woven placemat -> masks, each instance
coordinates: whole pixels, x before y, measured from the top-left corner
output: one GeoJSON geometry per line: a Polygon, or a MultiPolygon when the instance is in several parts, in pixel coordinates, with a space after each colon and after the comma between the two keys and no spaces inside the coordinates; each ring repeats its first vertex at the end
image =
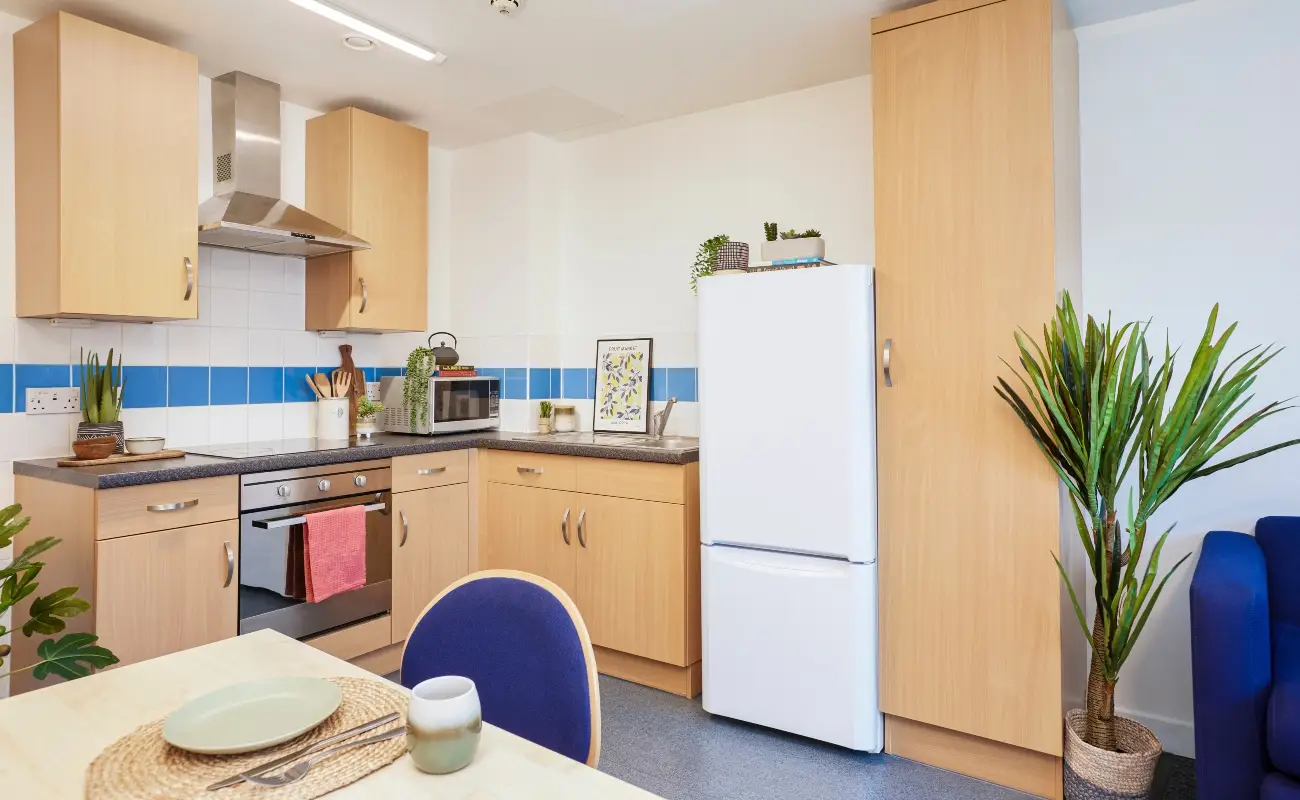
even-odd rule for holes
{"type": "MultiPolygon", "coordinates": [[[[208,785],[394,711],[404,715],[395,725],[404,725],[408,698],[400,689],[383,681],[353,678],[329,678],[341,688],[342,698],[339,708],[317,728],[287,743],[249,754],[212,756],[190,753],[168,745],[162,738],[163,718],[147,724],[111,744],[87,768],[86,797],[92,800],[186,800],[193,797],[214,800],[262,798],[269,800],[312,800],[353,782],[390,763],[406,752],[405,737],[343,751],[314,765],[304,778],[287,786],[275,788],[259,787],[246,782],[214,792],[207,791],[208,785]]],[[[392,729],[391,725],[366,735],[392,729]]]]}

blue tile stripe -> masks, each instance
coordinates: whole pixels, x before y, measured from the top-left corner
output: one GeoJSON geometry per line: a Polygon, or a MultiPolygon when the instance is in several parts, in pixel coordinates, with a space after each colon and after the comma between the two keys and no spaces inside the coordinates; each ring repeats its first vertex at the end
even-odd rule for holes
{"type": "MultiPolygon", "coordinates": [[[[311,402],[315,399],[303,378],[317,372],[329,373],[334,367],[289,366],[285,367],[125,366],[126,391],[123,400],[124,408],[152,408],[311,402]]],[[[549,399],[594,400],[595,390],[595,368],[523,367],[479,367],[479,374],[500,379],[502,400],[536,400],[549,399]]],[[[26,389],[79,386],[82,378],[76,365],[8,363],[0,365],[0,413],[26,412],[26,389]]],[[[694,367],[657,367],[652,370],[650,390],[652,402],[662,402],[672,396],[683,402],[698,402],[698,370],[694,367]]],[[[402,367],[362,367],[368,381],[404,374],[402,367]]]]}

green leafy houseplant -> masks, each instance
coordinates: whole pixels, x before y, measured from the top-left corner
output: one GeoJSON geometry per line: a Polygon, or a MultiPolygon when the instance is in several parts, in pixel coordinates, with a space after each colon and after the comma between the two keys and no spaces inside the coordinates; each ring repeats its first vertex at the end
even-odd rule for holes
{"type": "Polygon", "coordinates": [[[428,422],[428,391],[429,381],[437,366],[433,350],[427,347],[416,347],[408,356],[403,384],[403,406],[409,415],[411,432],[415,432],[417,426],[428,422]]]}
{"type": "Polygon", "coordinates": [[[384,410],[384,406],[368,397],[364,396],[359,399],[357,406],[357,415],[359,420],[371,420],[384,410]]]}
{"type": "Polygon", "coordinates": [[[811,238],[820,238],[821,232],[815,229],[808,229],[801,233],[793,229],[780,233],[780,239],[785,240],[811,238]]]}
{"type": "Polygon", "coordinates": [[[1089,316],[1082,329],[1067,292],[1050,324],[1044,326],[1042,346],[1022,332],[1016,333],[1021,371],[1015,371],[1024,394],[1000,377],[997,393],[1011,406],[1070,493],[1078,533],[1095,582],[1096,615],[1090,631],[1078,595],[1057,558],[1082,632],[1093,650],[1087,696],[1085,742],[1097,748],[1116,751],[1114,694],[1119,675],[1169,578],[1188,556],[1160,575],[1160,555],[1172,526],[1158,535],[1144,567],[1149,522],[1159,507],[1186,483],[1300,442],[1299,438],[1220,460],[1222,452],[1264,419],[1291,407],[1273,401],[1242,417],[1258,372],[1280,352],[1275,347],[1255,347],[1219,366],[1236,323],[1216,337],[1218,305],[1211,312],[1202,338],[1192,353],[1186,376],[1175,385],[1176,356],[1167,343],[1158,364],[1146,348],[1147,325],[1127,323],[1114,330],[1108,318],[1104,326],[1089,316]],[[1136,467],[1136,505],[1130,489],[1126,518],[1119,519],[1117,496],[1131,468],[1136,467]]]}
{"type": "Polygon", "coordinates": [[[777,222],[766,222],[764,225],[765,241],[777,241],[779,228],[777,222]]]}
{"type": "Polygon", "coordinates": [[[113,423],[118,421],[120,416],[124,383],[122,360],[121,355],[114,374],[113,350],[110,349],[105,366],[101,367],[98,355],[93,352],[88,360],[82,347],[81,354],[81,405],[83,421],[87,423],[113,423]]]}
{"type": "Polygon", "coordinates": [[[542,419],[550,419],[552,415],[553,409],[552,403],[547,400],[542,400],[539,404],[539,417],[542,419]]]}
{"type": "Polygon", "coordinates": [[[700,245],[693,264],[690,279],[690,287],[693,293],[698,291],[697,283],[700,278],[712,275],[716,264],[719,250],[730,241],[730,237],[726,235],[718,235],[707,240],[700,245]]]}
{"type": "MultiPolygon", "coordinates": [[[[87,633],[70,633],[55,639],[44,639],[37,647],[38,661],[27,667],[0,673],[0,677],[31,669],[36,680],[43,680],[52,674],[68,679],[83,677],[93,670],[117,663],[118,659],[107,649],[96,644],[98,637],[87,633]]],[[[39,585],[36,580],[45,564],[36,558],[60,543],[59,538],[45,537],[30,544],[6,567],[0,570],[0,615],[36,592],[39,585]]],[[[89,603],[76,596],[77,587],[66,587],[32,600],[29,617],[20,630],[28,638],[37,635],[51,636],[62,632],[66,626],[65,619],[79,615],[89,609],[89,603]]],[[[15,503],[0,510],[0,548],[9,546],[17,534],[28,526],[30,517],[17,518],[23,507],[15,503]]],[[[0,645],[0,668],[11,652],[10,645],[0,645]]],[[[11,632],[4,626],[0,625],[0,637],[11,632]]]]}

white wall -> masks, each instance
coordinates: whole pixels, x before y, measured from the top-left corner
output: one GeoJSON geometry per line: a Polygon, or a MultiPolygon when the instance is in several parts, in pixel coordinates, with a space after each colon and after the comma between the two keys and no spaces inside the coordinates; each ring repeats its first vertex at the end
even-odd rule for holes
{"type": "MultiPolygon", "coordinates": [[[[1202,0],[1192,4],[1080,30],[1084,264],[1084,295],[1088,312],[1103,316],[1109,309],[1121,320],[1152,318],[1160,334],[1167,325],[1172,343],[1194,348],[1213,304],[1221,303],[1221,323],[1240,321],[1232,351],[1268,341],[1288,347],[1262,374],[1255,388],[1260,401],[1300,396],[1300,334],[1294,299],[1300,288],[1300,109],[1300,5],[1293,0],[1202,0]]],[[[1153,727],[1170,752],[1193,755],[1188,589],[1196,556],[1173,579],[1122,674],[1117,695],[1119,710],[1153,727]]],[[[1195,553],[1205,532],[1220,529],[1251,532],[1258,516],[1300,513],[1295,477],[1300,471],[1300,448],[1284,451],[1188,485],[1150,523],[1154,531],[1178,522],[1161,561],[1171,564],[1187,552],[1195,553]]],[[[1264,422],[1235,452],[1300,436],[1300,410],[1264,422]]]]}

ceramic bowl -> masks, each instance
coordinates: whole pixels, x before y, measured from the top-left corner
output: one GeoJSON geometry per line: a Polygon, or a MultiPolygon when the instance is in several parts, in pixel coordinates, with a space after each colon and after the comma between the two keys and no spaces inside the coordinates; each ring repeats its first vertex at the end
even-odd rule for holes
{"type": "Polygon", "coordinates": [[[73,452],[79,460],[94,460],[106,458],[112,455],[116,448],[116,438],[112,436],[100,437],[76,440],[72,444],[73,452]]]}
{"type": "Polygon", "coordinates": [[[165,440],[163,437],[138,437],[125,439],[125,448],[128,453],[135,455],[139,455],[155,453],[161,451],[163,448],[165,440]]]}

